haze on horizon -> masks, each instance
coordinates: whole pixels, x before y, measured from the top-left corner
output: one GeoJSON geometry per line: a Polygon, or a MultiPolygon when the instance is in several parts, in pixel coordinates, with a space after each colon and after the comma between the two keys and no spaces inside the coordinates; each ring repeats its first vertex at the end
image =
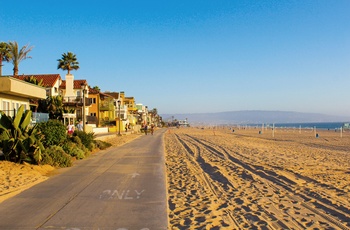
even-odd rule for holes
{"type": "MultiPolygon", "coordinates": [[[[157,108],[160,114],[202,113],[249,110],[271,110],[329,114],[329,115],[350,116],[350,29],[350,1],[345,0],[331,1],[326,0],[294,1],[238,1],[234,0],[212,1],[208,0],[178,1],[70,1],[64,0],[57,4],[42,0],[28,2],[14,0],[10,2],[3,2],[0,16],[1,34],[1,41],[17,41],[21,47],[27,44],[33,45],[34,49],[30,53],[31,59],[24,60],[19,66],[19,74],[35,74],[58,73],[64,78],[66,72],[57,69],[57,61],[63,53],[70,51],[77,55],[80,66],[80,70],[72,72],[76,79],[87,79],[91,86],[99,86],[102,91],[124,91],[127,96],[134,96],[137,103],[142,103],[150,108],[157,108]]],[[[3,75],[11,75],[13,66],[9,63],[3,63],[3,75]]]]}

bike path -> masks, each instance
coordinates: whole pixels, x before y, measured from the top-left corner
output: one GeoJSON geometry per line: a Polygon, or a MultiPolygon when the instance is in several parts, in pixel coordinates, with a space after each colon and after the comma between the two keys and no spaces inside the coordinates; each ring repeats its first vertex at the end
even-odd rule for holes
{"type": "Polygon", "coordinates": [[[131,142],[119,147],[114,147],[101,151],[82,161],[58,175],[51,177],[47,180],[5,201],[0,204],[0,229],[32,229],[97,230],[142,230],[167,229],[168,224],[164,150],[163,137],[165,130],[160,130],[151,135],[144,135],[131,142]]]}

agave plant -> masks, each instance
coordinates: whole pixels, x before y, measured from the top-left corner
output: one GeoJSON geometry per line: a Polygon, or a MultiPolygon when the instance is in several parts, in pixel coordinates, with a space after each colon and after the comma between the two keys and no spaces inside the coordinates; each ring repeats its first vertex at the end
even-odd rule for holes
{"type": "Polygon", "coordinates": [[[24,106],[21,106],[13,119],[1,111],[0,112],[1,116],[0,121],[0,148],[4,154],[5,160],[11,161],[19,163],[26,161],[39,164],[42,159],[41,153],[44,149],[41,140],[43,139],[43,135],[37,130],[36,125],[32,127],[30,126],[31,116],[31,111],[29,110],[24,111],[24,106]]]}

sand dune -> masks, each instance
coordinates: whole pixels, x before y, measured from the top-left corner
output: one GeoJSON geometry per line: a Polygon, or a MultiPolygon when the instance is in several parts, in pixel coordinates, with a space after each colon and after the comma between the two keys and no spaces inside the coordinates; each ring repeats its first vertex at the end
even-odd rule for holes
{"type": "Polygon", "coordinates": [[[170,229],[350,229],[350,133],[344,133],[341,139],[339,133],[327,131],[319,132],[319,138],[315,138],[314,133],[304,129],[302,133],[290,130],[277,130],[272,138],[272,131],[266,130],[261,134],[256,130],[246,130],[212,129],[181,128],[169,130],[165,137],[169,203],[170,229]]]}

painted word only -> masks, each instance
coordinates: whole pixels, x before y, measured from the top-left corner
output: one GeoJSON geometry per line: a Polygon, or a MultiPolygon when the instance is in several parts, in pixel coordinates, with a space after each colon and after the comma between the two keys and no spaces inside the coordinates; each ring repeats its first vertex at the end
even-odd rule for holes
{"type": "Polygon", "coordinates": [[[141,195],[145,190],[137,191],[139,190],[104,190],[100,196],[99,195],[99,199],[106,200],[114,199],[125,200],[140,199],[141,195]]]}

